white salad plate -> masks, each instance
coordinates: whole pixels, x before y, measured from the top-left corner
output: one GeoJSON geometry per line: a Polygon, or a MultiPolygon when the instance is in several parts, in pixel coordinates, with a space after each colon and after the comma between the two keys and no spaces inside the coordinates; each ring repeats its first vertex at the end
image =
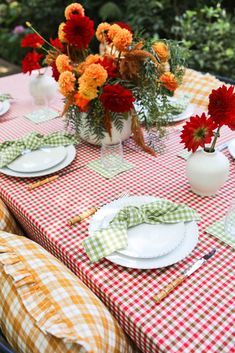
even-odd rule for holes
{"type": "MultiPolygon", "coordinates": [[[[157,225],[142,224],[129,229],[128,230],[128,246],[126,249],[117,251],[107,257],[108,260],[122,266],[134,268],[145,269],[165,267],[181,260],[189,254],[197,243],[198,237],[197,226],[195,222],[189,222],[187,223],[163,224],[157,225]]],[[[157,198],[148,196],[132,196],[116,200],[104,206],[95,214],[91,220],[89,228],[89,231],[92,235],[96,230],[107,227],[110,222],[120,209],[128,205],[139,206],[151,202],[157,201],[157,198]]]]}
{"type": "Polygon", "coordinates": [[[178,114],[170,114],[172,113],[167,114],[168,118],[172,121],[170,122],[177,122],[188,119],[191,116],[195,113],[195,105],[193,104],[189,104],[185,110],[182,113],[178,114]]]}
{"type": "Polygon", "coordinates": [[[65,157],[61,162],[54,166],[45,170],[41,171],[28,173],[22,172],[17,172],[10,169],[6,167],[4,167],[0,169],[0,173],[2,173],[6,175],[17,177],[26,178],[38,177],[48,175],[57,172],[66,167],[73,161],[76,155],[76,150],[74,146],[70,145],[65,147],[66,152],[66,156],[65,157]]]}
{"type": "Polygon", "coordinates": [[[4,100],[6,101],[0,102],[0,116],[4,115],[10,108],[10,104],[8,100],[4,100]]]}
{"type": "Polygon", "coordinates": [[[229,143],[228,148],[229,152],[234,159],[235,159],[235,139],[234,139],[229,143]]]}
{"type": "Polygon", "coordinates": [[[23,152],[21,156],[15,159],[12,163],[8,164],[7,168],[17,172],[30,173],[35,172],[39,172],[53,167],[58,164],[66,157],[67,151],[63,145],[58,147],[43,147],[37,150],[33,151],[27,151],[23,152]]]}

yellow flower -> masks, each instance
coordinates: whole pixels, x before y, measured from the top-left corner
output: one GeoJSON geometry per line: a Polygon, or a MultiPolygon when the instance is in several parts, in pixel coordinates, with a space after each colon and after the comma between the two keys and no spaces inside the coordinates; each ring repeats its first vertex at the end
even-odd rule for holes
{"type": "Polygon", "coordinates": [[[86,80],[83,80],[79,81],[79,92],[81,96],[89,100],[91,100],[97,97],[98,95],[98,93],[97,86],[92,83],[93,82],[87,82],[86,80]]]}
{"type": "Polygon", "coordinates": [[[105,22],[101,23],[100,23],[97,28],[96,32],[96,36],[98,40],[98,41],[103,42],[107,41],[106,40],[106,37],[107,33],[111,26],[109,23],[105,22]]]}
{"type": "Polygon", "coordinates": [[[85,70],[82,76],[80,77],[79,82],[80,83],[81,78],[85,77],[84,78],[84,79],[95,86],[100,86],[104,84],[108,77],[108,73],[107,72],[103,67],[102,65],[98,64],[90,64],[85,70]]]}
{"type": "Polygon", "coordinates": [[[73,92],[75,88],[75,83],[76,79],[73,73],[69,71],[65,71],[60,74],[58,82],[60,91],[64,96],[67,96],[73,92]]]}
{"type": "Polygon", "coordinates": [[[84,9],[82,5],[78,3],[72,3],[66,7],[65,10],[65,17],[68,21],[70,19],[72,15],[79,15],[84,16],[84,9]]]}
{"type": "Polygon", "coordinates": [[[59,40],[63,43],[66,43],[67,41],[66,37],[65,39],[65,34],[63,30],[63,29],[65,25],[64,21],[63,23],[60,24],[58,30],[58,36],[59,40]]]}
{"type": "Polygon", "coordinates": [[[130,33],[130,31],[126,29],[121,29],[121,30],[117,32],[113,39],[113,43],[117,50],[121,52],[127,50],[127,49],[130,45],[132,42],[132,33],[130,33]]]}
{"type": "Polygon", "coordinates": [[[112,25],[111,25],[108,31],[108,37],[112,42],[113,40],[113,39],[116,35],[116,34],[122,30],[122,29],[119,25],[115,24],[114,24],[112,25]]]}
{"type": "Polygon", "coordinates": [[[57,56],[56,60],[56,64],[57,70],[61,73],[65,71],[72,71],[72,66],[70,64],[69,58],[68,56],[64,54],[61,54],[57,56]]]}
{"type": "Polygon", "coordinates": [[[161,84],[169,90],[172,91],[176,91],[174,90],[178,87],[178,83],[174,74],[170,72],[165,72],[165,73],[161,75],[159,79],[161,84]]]}
{"type": "Polygon", "coordinates": [[[161,62],[167,62],[169,60],[169,56],[170,56],[168,48],[166,44],[162,42],[156,42],[156,43],[152,45],[152,47],[154,51],[157,55],[159,58],[161,62]]]}

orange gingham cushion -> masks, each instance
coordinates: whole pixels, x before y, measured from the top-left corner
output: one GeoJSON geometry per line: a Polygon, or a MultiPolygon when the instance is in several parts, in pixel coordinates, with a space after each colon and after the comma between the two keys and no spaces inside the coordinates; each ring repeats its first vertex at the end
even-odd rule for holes
{"type": "Polygon", "coordinates": [[[37,244],[26,238],[0,231],[0,327],[10,344],[20,353],[72,353],[76,352],[103,353],[133,353],[129,342],[121,329],[104,306],[92,292],[71,272],[61,263],[37,244]]]}
{"type": "Polygon", "coordinates": [[[198,106],[207,108],[209,100],[209,96],[212,90],[212,89],[216,89],[224,84],[224,83],[220,81],[213,76],[208,73],[207,74],[203,74],[194,70],[190,69],[186,69],[182,84],[175,92],[175,96],[182,94],[188,94],[192,96],[191,103],[192,103],[198,106]]]}
{"type": "Polygon", "coordinates": [[[0,231],[5,231],[11,233],[17,234],[19,235],[23,235],[21,230],[20,229],[17,225],[13,217],[8,210],[6,206],[2,200],[0,200],[0,231]]]}

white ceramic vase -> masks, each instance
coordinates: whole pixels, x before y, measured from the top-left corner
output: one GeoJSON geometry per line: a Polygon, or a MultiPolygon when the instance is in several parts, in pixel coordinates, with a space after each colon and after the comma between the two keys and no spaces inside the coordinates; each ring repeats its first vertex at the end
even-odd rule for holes
{"type": "Polygon", "coordinates": [[[86,113],[84,113],[81,120],[82,124],[79,133],[80,137],[85,141],[90,143],[94,145],[102,145],[102,143],[107,144],[115,144],[119,142],[121,142],[129,138],[131,134],[131,123],[132,121],[131,114],[129,114],[128,118],[123,120],[123,128],[121,131],[117,130],[113,123],[112,124],[112,128],[111,133],[112,131],[112,137],[110,138],[109,134],[105,132],[105,136],[102,140],[98,141],[97,140],[95,136],[91,134],[87,134],[87,129],[85,129],[85,125],[86,113]]]}
{"type": "Polygon", "coordinates": [[[34,100],[35,105],[47,105],[52,98],[53,98],[57,91],[57,84],[53,77],[49,76],[44,73],[40,73],[35,75],[31,78],[29,85],[29,89],[30,93],[34,100]]]}
{"type": "Polygon", "coordinates": [[[186,176],[187,176],[193,192],[199,195],[204,196],[211,196],[215,195],[219,188],[224,184],[228,177],[229,173],[229,162],[226,156],[220,151],[208,152],[204,150],[200,150],[191,154],[187,161],[186,168],[186,176]]]}

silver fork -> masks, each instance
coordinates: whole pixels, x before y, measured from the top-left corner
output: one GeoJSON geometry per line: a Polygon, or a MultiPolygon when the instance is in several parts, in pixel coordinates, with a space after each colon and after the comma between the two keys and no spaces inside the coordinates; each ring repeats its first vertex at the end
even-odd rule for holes
{"type": "Polygon", "coordinates": [[[68,223],[70,226],[82,221],[83,220],[88,217],[95,213],[100,208],[107,204],[109,202],[129,196],[129,193],[126,191],[122,191],[118,196],[111,198],[107,201],[103,203],[98,206],[94,206],[89,209],[85,211],[81,214],[80,215],[76,215],[73,217],[69,219],[68,218],[68,223]]]}

